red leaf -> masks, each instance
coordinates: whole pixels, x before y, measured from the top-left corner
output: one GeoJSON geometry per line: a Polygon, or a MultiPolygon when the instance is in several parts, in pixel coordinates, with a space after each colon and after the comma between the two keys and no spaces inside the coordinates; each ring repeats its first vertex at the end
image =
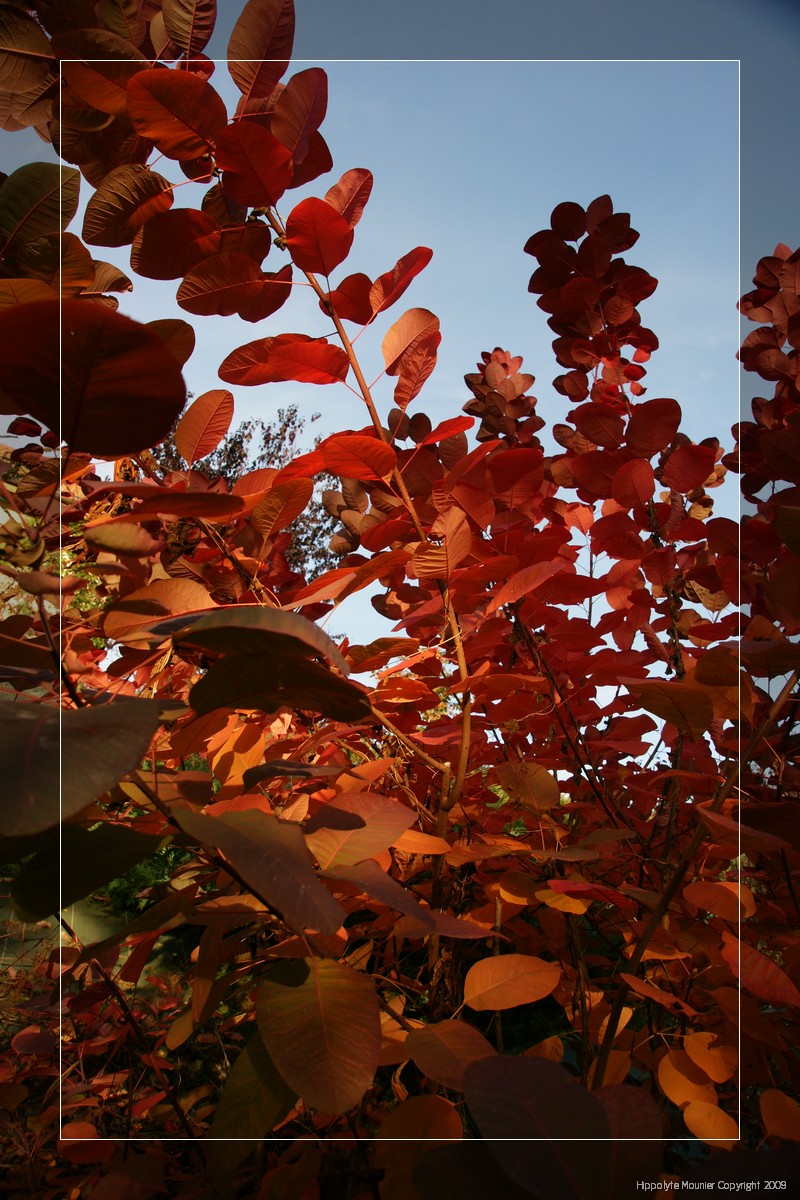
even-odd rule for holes
{"type": "Polygon", "coordinates": [[[387,374],[396,375],[402,368],[404,361],[421,342],[439,332],[439,320],[433,313],[421,308],[413,308],[402,315],[389,330],[383,339],[382,348],[387,374]]]}
{"type": "Polygon", "coordinates": [[[206,213],[191,209],[174,209],[168,212],[157,213],[140,228],[134,240],[131,256],[131,265],[138,274],[155,279],[171,279],[183,276],[203,259],[218,252],[221,235],[211,218],[206,213]]]}
{"type": "Polygon", "coordinates": [[[298,478],[287,480],[274,486],[257,504],[252,512],[251,521],[262,538],[267,539],[290,524],[304,511],[313,493],[313,484],[310,478],[298,478]]]}
{"type": "Polygon", "coordinates": [[[665,465],[661,479],[664,485],[674,491],[684,493],[702,485],[713,472],[716,455],[714,447],[695,445],[682,445],[671,453],[665,465]]]}
{"type": "Polygon", "coordinates": [[[569,419],[573,421],[579,433],[595,445],[602,446],[618,447],[623,440],[624,424],[622,417],[614,410],[606,405],[590,401],[571,412],[569,419]]]}
{"type": "Polygon", "coordinates": [[[246,321],[257,322],[276,312],[287,300],[291,292],[292,266],[288,264],[275,274],[265,274],[253,259],[243,254],[220,254],[207,258],[188,273],[179,288],[175,299],[181,307],[194,314],[227,316],[235,313],[246,321]]]}
{"type": "Polygon", "coordinates": [[[401,258],[392,270],[381,275],[375,282],[370,293],[370,300],[374,316],[390,307],[405,292],[412,281],[429,263],[434,252],[426,247],[416,247],[401,258]]]}
{"type": "Polygon", "coordinates": [[[234,201],[242,205],[263,207],[275,205],[291,182],[293,170],[290,151],[265,128],[251,121],[241,121],[226,128],[216,140],[216,162],[223,172],[222,181],[223,191],[234,201]]]}
{"type": "Polygon", "coordinates": [[[435,367],[437,359],[437,350],[441,340],[441,334],[437,332],[431,336],[420,340],[403,358],[400,367],[400,373],[393,397],[395,405],[404,412],[408,405],[419,393],[435,367]]]}
{"type": "Polygon", "coordinates": [[[638,506],[644,506],[653,497],[655,490],[655,479],[653,469],[647,460],[639,458],[625,463],[617,470],[612,479],[612,498],[624,508],[628,509],[638,506]]]}
{"type": "Polygon", "coordinates": [[[322,452],[318,448],[293,460],[285,467],[280,469],[274,478],[275,486],[286,480],[301,478],[310,478],[323,472],[325,468],[322,452]]]}
{"type": "Polygon", "coordinates": [[[312,181],[331,170],[333,166],[333,162],[330,150],[322,134],[318,131],[314,131],[309,135],[307,151],[302,161],[295,163],[291,187],[296,188],[312,181]]]}
{"type": "Polygon", "coordinates": [[[284,334],[251,342],[234,351],[225,359],[219,369],[219,377],[225,381],[250,386],[264,383],[293,381],[320,384],[344,382],[349,366],[347,355],[340,347],[330,344],[324,339],[313,339],[303,334],[284,334]]]}
{"type": "Polygon", "coordinates": [[[186,72],[155,69],[139,72],[128,83],[128,113],[139,136],[152,140],[160,152],[174,159],[194,159],[208,154],[227,124],[227,113],[222,99],[211,85],[199,76],[186,72]]]}
{"type": "Polygon", "coordinates": [[[431,542],[421,543],[413,553],[410,566],[416,577],[423,580],[447,579],[471,551],[472,537],[468,520],[464,512],[454,506],[446,512],[443,517],[439,518],[434,529],[441,528],[442,541],[438,544],[431,542]]]}
{"type": "Polygon", "coordinates": [[[179,453],[190,466],[213,452],[225,436],[232,420],[234,409],[233,396],[229,391],[222,389],[209,391],[196,398],[181,418],[175,431],[174,440],[179,453]]]}
{"type": "Polygon", "coordinates": [[[563,568],[563,563],[556,561],[536,563],[517,572],[496,592],[490,602],[487,613],[494,612],[505,604],[510,604],[534,591],[549,578],[563,568]]]}
{"type": "Polygon", "coordinates": [[[271,133],[289,150],[294,163],[302,163],[308,151],[310,135],[317,131],[326,114],[328,94],[327,76],[324,70],[315,67],[302,71],[291,77],[276,101],[270,125],[271,133]]]}
{"type": "Polygon", "coordinates": [[[357,168],[346,171],[337,184],[327,191],[324,200],[344,217],[351,229],[358,223],[371,193],[373,182],[372,172],[363,168],[357,168]]]}
{"type": "Polygon", "coordinates": [[[338,317],[365,326],[372,318],[372,309],[369,298],[372,282],[368,275],[357,273],[346,277],[335,290],[328,293],[326,298],[338,317]]]}
{"type": "Polygon", "coordinates": [[[474,425],[474,418],[465,416],[448,419],[441,423],[427,435],[419,444],[423,446],[436,443],[469,429],[474,425]]]}
{"type": "Polygon", "coordinates": [[[235,24],[228,45],[229,72],[246,100],[268,97],[287,68],[293,46],[295,22],[293,0],[249,0],[235,24]]]}
{"type": "Polygon", "coordinates": [[[62,1126],[58,1144],[59,1154],[71,1162],[78,1164],[104,1163],[116,1155],[116,1147],[113,1142],[99,1138],[96,1127],[88,1122],[69,1122],[62,1126]]]}
{"type": "Polygon", "coordinates": [[[6,413],[28,413],[61,434],[72,450],[111,457],[138,452],[165,438],[185,401],[186,390],[179,366],[156,333],[105,306],[67,299],[60,302],[47,300],[16,306],[0,314],[0,339],[4,347],[1,407],[6,413]]]}
{"type": "Polygon", "coordinates": [[[648,459],[671,443],[678,430],[682,414],[678,402],[669,398],[659,398],[647,401],[635,407],[629,421],[626,433],[626,444],[631,453],[639,457],[648,459]]]}
{"type": "Polygon", "coordinates": [[[85,241],[90,245],[121,246],[130,243],[138,229],[157,213],[168,210],[173,204],[172,185],[162,176],[139,164],[129,164],[116,168],[108,173],[89,201],[85,213],[82,233],[85,241]]]}
{"type": "Polygon", "coordinates": [[[328,276],[348,255],[353,239],[353,231],[344,218],[323,200],[312,197],[299,203],[290,213],[286,223],[286,243],[295,264],[304,271],[318,273],[328,276]]]}
{"type": "Polygon", "coordinates": [[[320,446],[326,470],[342,478],[352,478],[362,481],[383,480],[390,476],[396,464],[396,455],[394,450],[378,438],[365,435],[340,434],[325,440],[320,446]]]}
{"type": "Polygon", "coordinates": [[[173,43],[177,46],[190,58],[202,51],[208,43],[215,26],[217,11],[217,0],[163,0],[162,11],[166,31],[173,43]]]}

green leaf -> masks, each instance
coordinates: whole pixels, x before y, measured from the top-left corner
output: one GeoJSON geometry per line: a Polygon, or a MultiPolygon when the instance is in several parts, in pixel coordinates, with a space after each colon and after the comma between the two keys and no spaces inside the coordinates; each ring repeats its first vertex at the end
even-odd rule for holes
{"type": "Polygon", "coordinates": [[[26,865],[10,889],[15,914],[23,921],[38,921],[86,897],[99,888],[122,875],[143,860],[153,855],[165,840],[160,836],[140,833],[124,826],[105,823],[91,829],[76,825],[67,824],[62,827],[60,839],[56,829],[49,831],[44,844],[26,865]]]}
{"type": "Polygon", "coordinates": [[[228,656],[212,664],[204,677],[190,690],[189,703],[198,715],[223,707],[258,710],[270,713],[283,706],[313,711],[340,721],[357,720],[369,715],[371,710],[367,695],[354,684],[337,676],[321,665],[306,660],[237,654],[228,656]]]}
{"type": "Polygon", "coordinates": [[[77,212],[81,173],[75,169],[42,162],[27,164],[19,168],[8,177],[0,189],[0,233],[6,246],[21,245],[34,240],[63,232],[77,212]]]}
{"type": "Polygon", "coordinates": [[[377,1066],[381,1038],[378,1000],[371,980],[355,970],[328,959],[282,960],[270,966],[257,998],[257,1015],[259,1030],[266,1046],[282,1076],[309,1106],[325,1114],[343,1113],[357,1105],[371,1083],[377,1066]]]}
{"type": "Polygon", "coordinates": [[[268,904],[278,910],[285,921],[299,932],[310,930],[334,934],[345,920],[345,912],[317,877],[299,827],[256,809],[228,813],[220,817],[211,817],[176,806],[172,812],[180,825],[190,836],[220,852],[253,891],[268,904]]]}
{"type": "Polygon", "coordinates": [[[154,700],[128,700],[74,710],[62,710],[42,704],[19,703],[3,704],[0,726],[0,754],[4,775],[4,803],[0,812],[0,835],[15,836],[40,832],[81,811],[139,765],[160,722],[160,704],[154,700]]]}
{"type": "Polygon", "coordinates": [[[237,1057],[229,1074],[213,1117],[209,1138],[222,1139],[210,1144],[205,1151],[211,1169],[218,1172],[233,1172],[254,1149],[253,1144],[241,1139],[263,1139],[290,1113],[297,1095],[282,1078],[265,1048],[257,1031],[237,1057]]]}

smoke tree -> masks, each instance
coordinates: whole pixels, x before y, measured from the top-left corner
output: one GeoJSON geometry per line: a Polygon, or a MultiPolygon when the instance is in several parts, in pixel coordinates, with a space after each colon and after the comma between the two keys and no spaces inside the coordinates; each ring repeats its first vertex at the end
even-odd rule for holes
{"type": "Polygon", "coordinates": [[[5,789],[1,835],[18,915],[44,919],[170,848],[170,878],[149,887],[141,913],[99,944],[70,939],[22,983],[0,1089],[15,1194],[210,1194],[360,1196],[621,1197],[669,1172],[699,1180],[742,1171],[758,1147],[782,1165],[797,1134],[798,884],[797,631],[800,254],[783,245],[761,261],[741,311],[755,324],[740,353],[767,393],[733,432],[694,443],[683,430],[680,400],[647,394],[646,365],[659,343],[639,312],[658,281],[628,258],[639,235],[607,195],[560,203],[524,247],[533,268],[529,289],[553,333],[563,418],[546,431],[522,358],[500,347],[480,351],[463,409],[435,426],[419,405],[441,341],[439,318],[424,306],[424,244],[364,275],[345,266],[374,183],[365,167],[336,172],[323,133],[328,80],[316,66],[289,73],[294,27],[292,0],[249,0],[230,36],[230,73],[241,97],[229,115],[203,51],[214,28],[214,0],[136,0],[112,4],[3,6],[0,28],[13,73],[4,89],[6,128],[36,127],[69,165],[27,164],[0,185],[2,402],[21,445],[2,454],[3,574],[23,600],[0,623],[5,789]],[[352,388],[363,400],[364,425],[231,477],[200,465],[225,446],[236,388],[284,382],[352,388]],[[259,327],[188,406],[182,371],[204,320],[236,314],[259,327]],[[117,311],[131,278],[95,255],[129,244],[132,274],[171,281],[190,320],[135,321],[117,311]],[[337,564],[305,578],[291,555],[292,534],[323,474],[337,564]],[[374,585],[387,636],[334,643],[317,622],[346,597],[374,585]],[[390,308],[398,314],[380,343],[386,372],[369,386],[354,341],[390,308]],[[331,323],[327,337],[294,331],[293,287],[306,285],[331,323]],[[714,493],[736,473],[749,505],[741,524],[714,514],[714,493]],[[178,929],[191,951],[179,972],[166,972],[157,951],[178,929]],[[711,1158],[698,1168],[672,1144],[690,1139],[711,1158]],[[85,188],[91,192],[80,234],[70,227],[85,188]],[[291,189],[319,180],[318,195],[294,203],[291,189]],[[58,1109],[58,1029],[65,1068],[58,1109]]]}

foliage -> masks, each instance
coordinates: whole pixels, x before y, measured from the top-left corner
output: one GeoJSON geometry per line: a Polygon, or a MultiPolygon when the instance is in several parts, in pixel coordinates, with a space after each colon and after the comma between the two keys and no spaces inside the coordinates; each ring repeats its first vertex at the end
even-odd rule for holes
{"type": "Polygon", "coordinates": [[[175,852],[170,879],[152,882],[143,912],[102,942],[56,952],[24,981],[0,1084],[12,1194],[185,1195],[461,1196],[620,1197],[667,1171],[698,1180],[752,1170],[746,1152],[797,1140],[798,870],[796,687],[798,608],[798,253],[781,246],[760,264],[741,311],[759,326],[742,345],[742,366],[768,384],[727,454],[713,434],[693,444],[675,398],[645,398],[646,363],[659,343],[638,312],[658,281],[624,258],[639,236],[608,196],[560,204],[524,248],[537,262],[529,285],[552,330],[564,411],[550,451],[522,359],[496,347],[468,374],[466,411],[434,426],[413,404],[436,365],[440,320],[423,306],[405,310],[382,336],[385,378],[368,387],[348,329],[364,333],[403,296],[432,255],[418,246],[376,277],[341,274],[373,185],[368,169],[350,169],[320,196],[286,198],[333,166],[321,131],[328,81],[317,67],[287,77],[295,21],[291,0],[249,0],[228,47],[240,100],[230,121],[203,52],[215,22],[213,0],[4,7],[2,31],[15,79],[4,95],[8,127],[34,125],[76,169],[31,163],[0,186],[3,408],[27,444],[3,457],[4,572],[34,603],[0,625],[6,763],[3,858],[22,863],[11,889],[19,913],[48,912],[106,886],[167,845],[175,852]],[[208,390],[187,408],[181,369],[196,342],[188,321],[135,322],[116,310],[131,281],[88,248],[127,245],[135,274],[174,281],[185,312],[270,323],[219,366],[223,384],[345,384],[362,397],[369,423],[228,479],[197,469],[222,446],[234,409],[228,389],[208,390]],[[339,481],[325,496],[341,564],[308,580],[291,566],[290,537],[322,471],[339,481]],[[386,638],[335,645],[315,622],[345,597],[378,582],[374,605],[393,625],[386,638]],[[283,332],[274,318],[302,282],[331,320],[330,338],[283,332]],[[183,970],[169,975],[151,961],[165,932],[187,927],[195,947],[183,970]],[[751,506],[741,524],[713,514],[713,492],[733,469],[751,506]],[[151,453],[172,429],[181,460],[163,471],[151,453]],[[92,189],[81,236],[69,230],[83,177],[92,189]],[[58,1131],[56,1030],[62,1010],[63,1119],[58,1131]],[[708,1168],[691,1166],[685,1143],[714,1152],[708,1168]],[[53,114],[57,59],[64,60],[60,108],[53,114]],[[100,479],[96,460],[115,460],[114,481],[100,479]],[[73,599],[92,579],[94,607],[73,599]],[[59,841],[69,848],[57,893],[59,841]],[[177,1141],[120,1145],[129,1135],[177,1141]]]}
{"type": "MultiPolygon", "coordinates": [[[[211,480],[221,476],[230,487],[247,474],[257,470],[285,467],[297,455],[303,452],[301,443],[306,421],[294,403],[285,408],[279,407],[274,420],[268,423],[259,418],[249,418],[242,421],[204,458],[194,463],[194,469],[200,471],[211,480]]],[[[315,490],[305,509],[291,522],[286,531],[290,537],[284,551],[288,565],[306,577],[320,573],[336,565],[337,559],[328,546],[337,524],[334,517],[324,508],[324,490],[337,482],[324,472],[315,482],[315,490]]],[[[174,433],[153,449],[153,458],[162,471],[182,470],[184,461],[175,443],[174,433]]],[[[313,423],[321,415],[315,412],[310,418],[313,423]]]]}

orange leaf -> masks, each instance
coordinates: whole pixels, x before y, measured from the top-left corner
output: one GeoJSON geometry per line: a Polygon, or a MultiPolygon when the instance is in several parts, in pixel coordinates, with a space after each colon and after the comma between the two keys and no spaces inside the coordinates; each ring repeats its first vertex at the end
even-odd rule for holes
{"type": "Polygon", "coordinates": [[[759,1098],[761,1117],[767,1136],[793,1141],[800,1141],[800,1105],[793,1099],[777,1089],[766,1089],[759,1098]]]}
{"type": "Polygon", "coordinates": [[[702,908],[734,924],[742,917],[752,916],[755,911],[755,901],[752,893],[746,885],[731,882],[709,881],[696,881],[683,888],[683,896],[691,904],[698,908],[702,908]]]}
{"type": "Polygon", "coordinates": [[[750,992],[771,1004],[800,1006],[800,992],[784,970],[777,965],[772,959],[762,954],[747,943],[726,932],[723,935],[723,944],[722,956],[733,973],[750,992]]]}
{"type": "Polygon", "coordinates": [[[672,1050],[666,1052],[659,1062],[657,1072],[659,1086],[668,1099],[681,1108],[694,1100],[715,1105],[717,1101],[716,1092],[707,1075],[681,1050],[672,1050]]]}
{"type": "Polygon", "coordinates": [[[551,994],[559,982],[562,972],[559,964],[546,961],[534,956],[513,953],[484,959],[474,964],[467,973],[464,983],[464,1003],[476,1011],[503,1010],[542,999],[551,994]]]}
{"type": "Polygon", "coordinates": [[[735,1074],[738,1063],[738,1052],[734,1046],[722,1044],[715,1045],[716,1035],[705,1032],[700,1032],[684,1035],[683,1043],[686,1054],[716,1083],[724,1083],[735,1074]]]}
{"type": "Polygon", "coordinates": [[[739,1140],[739,1128],[735,1120],[715,1104],[701,1101],[690,1101],[683,1110],[683,1116],[687,1127],[701,1142],[730,1151],[739,1140]]]}

